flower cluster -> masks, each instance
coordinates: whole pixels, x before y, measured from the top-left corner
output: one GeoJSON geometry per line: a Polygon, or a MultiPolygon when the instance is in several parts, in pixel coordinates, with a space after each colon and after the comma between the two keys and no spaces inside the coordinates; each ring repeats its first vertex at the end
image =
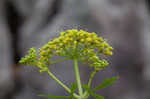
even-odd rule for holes
{"type": "Polygon", "coordinates": [[[71,29],[73,30],[68,30],[64,32],[61,32],[59,37],[54,39],[51,41],[50,41],[40,49],[40,56],[38,65],[42,68],[43,67],[47,66],[51,64],[51,60],[50,60],[53,55],[58,56],[67,57],[71,59],[76,58],[74,57],[78,58],[78,60],[85,62],[87,62],[91,64],[91,67],[94,67],[99,70],[100,69],[106,67],[108,64],[109,63],[105,60],[100,60],[98,57],[99,54],[106,55],[112,55],[112,51],[113,49],[103,38],[99,37],[98,36],[95,32],[91,33],[81,30],[71,29]]]}
{"type": "Polygon", "coordinates": [[[100,60],[98,56],[93,56],[89,59],[92,63],[91,62],[90,66],[95,68],[96,71],[98,71],[108,66],[110,64],[104,59],[101,60],[101,58],[100,60]]]}
{"type": "Polygon", "coordinates": [[[37,66],[37,62],[38,64],[37,60],[38,62],[37,54],[36,50],[34,48],[30,48],[30,49],[27,56],[26,56],[19,61],[20,64],[29,65],[33,66],[37,66]]]}
{"type": "Polygon", "coordinates": [[[49,66],[52,63],[51,58],[53,56],[59,56],[66,57],[70,59],[72,59],[76,58],[80,61],[84,62],[89,63],[92,68],[93,66],[96,70],[100,70],[102,69],[108,65],[108,63],[107,61],[103,59],[99,59],[98,55],[112,55],[112,51],[113,49],[102,37],[98,37],[98,36],[95,32],[91,33],[81,30],[71,29],[73,30],[68,30],[64,32],[61,32],[59,37],[54,39],[51,41],[50,41],[40,49],[40,55],[38,60],[37,55],[35,48],[31,48],[28,55],[21,59],[20,63],[24,64],[25,65],[30,65],[34,66],[35,65],[39,67],[43,72],[44,70],[44,68],[49,66]]]}

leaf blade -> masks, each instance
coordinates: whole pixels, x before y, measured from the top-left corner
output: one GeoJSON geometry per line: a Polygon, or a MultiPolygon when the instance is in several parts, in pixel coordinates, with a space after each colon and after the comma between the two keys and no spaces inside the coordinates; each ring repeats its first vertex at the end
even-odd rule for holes
{"type": "Polygon", "coordinates": [[[37,95],[39,96],[47,98],[51,98],[60,99],[65,99],[69,97],[70,96],[56,96],[48,94],[49,95],[44,95],[40,94],[42,95],[37,95]]]}
{"type": "Polygon", "coordinates": [[[119,77],[117,76],[115,76],[111,78],[106,78],[104,82],[103,82],[95,88],[91,90],[94,92],[101,89],[113,84],[119,77]]]}
{"type": "Polygon", "coordinates": [[[70,91],[71,96],[68,97],[68,99],[72,99],[73,97],[73,95],[77,87],[76,83],[72,83],[71,89],[70,87],[71,93],[70,91]]]}
{"type": "Polygon", "coordinates": [[[104,97],[97,94],[94,94],[92,90],[86,85],[83,85],[83,86],[88,93],[96,99],[104,99],[104,97]]]}
{"type": "Polygon", "coordinates": [[[97,99],[104,99],[104,97],[97,94],[94,94],[90,95],[97,99]]]}

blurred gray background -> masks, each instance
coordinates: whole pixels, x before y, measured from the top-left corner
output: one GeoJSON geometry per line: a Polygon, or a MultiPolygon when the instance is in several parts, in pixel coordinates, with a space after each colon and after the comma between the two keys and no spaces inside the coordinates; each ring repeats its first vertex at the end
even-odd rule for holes
{"type": "MultiPolygon", "coordinates": [[[[25,55],[30,47],[40,48],[44,44],[50,39],[58,36],[60,31],[73,28],[82,29],[91,32],[95,32],[99,35],[107,39],[110,44],[115,48],[113,57],[109,57],[110,66],[102,71],[96,74],[95,79],[94,77],[93,87],[100,83],[106,77],[110,77],[117,74],[120,78],[114,85],[104,89],[96,93],[103,95],[107,99],[150,99],[150,0],[0,0],[0,99],[45,99],[36,95],[43,93],[44,94],[50,93],[54,95],[68,95],[63,88],[59,85],[46,74],[40,75],[37,69],[27,66],[24,67],[18,64],[21,57],[25,55]]],[[[71,82],[75,81],[73,66],[72,61],[67,61],[65,62],[56,64],[55,66],[51,66],[53,73],[63,82],[69,86],[71,82]]],[[[86,66],[80,66],[80,70],[82,77],[82,82],[86,83],[88,79],[87,78],[92,70],[86,66]]],[[[89,99],[93,99],[91,96],[89,99]]]]}

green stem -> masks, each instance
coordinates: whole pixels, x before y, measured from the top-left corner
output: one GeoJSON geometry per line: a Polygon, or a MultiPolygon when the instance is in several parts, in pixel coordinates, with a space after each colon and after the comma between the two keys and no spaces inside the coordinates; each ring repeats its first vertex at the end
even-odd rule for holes
{"type": "MultiPolygon", "coordinates": [[[[47,71],[47,72],[49,75],[50,76],[59,84],[68,92],[71,93],[70,87],[69,89],[65,84],[64,84],[56,77],[48,70],[47,71]]],[[[73,96],[77,99],[80,99],[80,97],[76,94],[74,92],[73,96]]]]}
{"type": "Polygon", "coordinates": [[[95,75],[97,71],[96,70],[92,72],[89,79],[88,86],[90,88],[93,78],[95,75]]]}
{"type": "MultiPolygon", "coordinates": [[[[89,79],[88,86],[90,89],[92,81],[97,71],[96,70],[92,72],[89,79]]],[[[87,98],[89,94],[88,93],[87,91],[86,91],[83,96],[85,99],[87,98]]]]}
{"type": "Polygon", "coordinates": [[[55,64],[66,60],[71,60],[69,58],[66,58],[59,60],[51,63],[51,64],[55,64]]]}
{"type": "Polygon", "coordinates": [[[79,94],[81,97],[83,95],[82,84],[81,86],[80,75],[78,65],[78,61],[75,57],[74,60],[75,73],[77,82],[79,94]]]}

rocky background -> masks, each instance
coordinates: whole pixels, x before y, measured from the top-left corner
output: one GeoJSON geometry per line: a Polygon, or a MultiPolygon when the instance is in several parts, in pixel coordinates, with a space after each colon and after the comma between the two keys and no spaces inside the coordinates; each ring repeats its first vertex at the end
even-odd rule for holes
{"type": "MultiPolygon", "coordinates": [[[[0,99],[45,99],[36,95],[43,93],[50,93],[56,95],[68,95],[61,87],[46,74],[40,75],[37,69],[28,66],[24,67],[18,64],[21,57],[25,55],[30,47],[34,47],[38,49],[40,47],[44,44],[51,38],[58,36],[58,33],[62,30],[73,28],[81,29],[81,28],[90,32],[95,32],[104,37],[108,39],[108,42],[115,48],[114,56],[109,58],[111,66],[97,74],[94,81],[93,86],[104,80],[105,77],[109,77],[115,75],[119,75],[120,79],[112,86],[104,89],[98,92],[100,94],[106,97],[106,99],[150,99],[150,0],[0,0],[0,99]]],[[[54,73],[59,78],[68,85],[74,81],[74,73],[71,61],[68,61],[63,63],[59,63],[55,66],[50,67],[54,73]]],[[[83,82],[87,82],[86,78],[90,72],[90,69],[86,67],[81,67],[81,73],[83,82]]],[[[92,97],[89,99],[93,99],[92,97]]]]}

